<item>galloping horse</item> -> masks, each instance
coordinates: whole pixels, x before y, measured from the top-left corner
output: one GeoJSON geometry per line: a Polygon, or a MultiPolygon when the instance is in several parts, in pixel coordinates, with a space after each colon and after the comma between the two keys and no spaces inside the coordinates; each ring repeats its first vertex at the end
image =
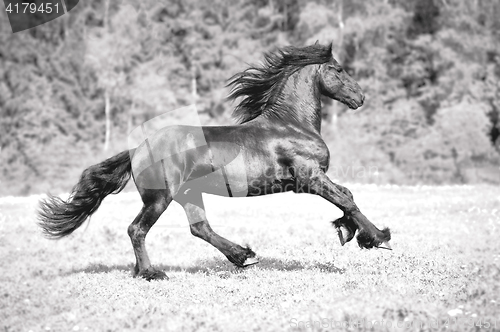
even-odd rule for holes
{"type": "Polygon", "coordinates": [[[389,248],[390,232],[388,228],[380,230],[361,213],[348,189],[331,181],[325,174],[329,166],[330,153],[320,134],[321,122],[321,94],[339,101],[354,109],[363,105],[364,97],[361,88],[342,68],[332,55],[332,46],[314,45],[302,48],[286,47],[265,55],[263,65],[251,67],[231,78],[229,84],[232,88],[229,99],[242,98],[232,114],[239,118],[239,124],[231,126],[171,126],[161,129],[142,143],[138,148],[123,152],[85,170],[67,201],[51,196],[40,202],[39,219],[46,236],[60,238],[70,234],[95,212],[106,195],[120,193],[132,175],[143,202],[142,210],[128,228],[136,259],[134,274],[148,280],[167,278],[166,274],[152,267],[145,246],[145,236],[173,200],[181,204],[188,218],[192,234],[212,244],[237,266],[244,267],[258,262],[253,251],[236,244],[220,236],[212,230],[206,217],[201,193],[228,194],[231,196],[254,196],[289,191],[319,195],[341,209],[345,215],[333,222],[342,245],[351,240],[358,230],[357,242],[361,248],[389,248]]]}

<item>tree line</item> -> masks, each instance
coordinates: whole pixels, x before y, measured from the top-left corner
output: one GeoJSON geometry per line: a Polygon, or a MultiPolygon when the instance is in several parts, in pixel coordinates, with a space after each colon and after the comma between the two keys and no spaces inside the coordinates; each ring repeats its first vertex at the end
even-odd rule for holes
{"type": "Polygon", "coordinates": [[[412,184],[419,183],[451,183],[500,182],[499,170],[500,132],[500,1],[422,0],[233,0],[196,1],[192,0],[132,1],[93,0],[79,2],[76,8],[62,17],[32,29],[13,34],[5,12],[0,15],[0,194],[25,194],[47,191],[69,190],[83,168],[117,152],[127,148],[127,134],[141,123],[158,115],[195,102],[203,124],[230,124],[233,105],[223,99],[227,95],[226,80],[234,74],[261,60],[263,53],[287,45],[305,46],[316,42],[333,44],[337,58],[367,93],[364,107],[353,113],[339,103],[325,100],[323,106],[324,123],[323,134],[332,150],[331,175],[339,181],[412,184]],[[359,172],[352,169],[371,170],[359,172]]]}

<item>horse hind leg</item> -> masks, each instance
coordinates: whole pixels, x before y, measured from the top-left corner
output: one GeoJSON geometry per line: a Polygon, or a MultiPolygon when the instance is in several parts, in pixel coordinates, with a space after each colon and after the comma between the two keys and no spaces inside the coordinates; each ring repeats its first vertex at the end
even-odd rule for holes
{"type": "Polygon", "coordinates": [[[203,220],[190,225],[191,233],[195,236],[204,240],[211,244],[224,254],[229,261],[239,267],[245,267],[259,263],[255,253],[248,247],[243,247],[232,242],[220,236],[212,230],[207,220],[203,220]]]}
{"type": "Polygon", "coordinates": [[[190,226],[191,233],[195,236],[206,241],[215,247],[226,256],[229,261],[239,267],[246,267],[258,263],[255,253],[248,247],[245,248],[222,237],[212,230],[206,217],[204,206],[202,199],[201,193],[193,193],[188,196],[178,197],[175,198],[183,207],[187,216],[190,226]]]}
{"type": "Polygon", "coordinates": [[[162,191],[156,190],[145,191],[140,193],[143,198],[144,205],[140,212],[132,223],[128,228],[128,233],[130,237],[136,259],[136,264],[134,270],[134,277],[141,277],[149,281],[155,279],[159,280],[164,279],[168,279],[167,275],[163,272],[152,267],[145,245],[145,238],[148,232],[168,206],[172,199],[168,194],[166,196],[162,191]]]}

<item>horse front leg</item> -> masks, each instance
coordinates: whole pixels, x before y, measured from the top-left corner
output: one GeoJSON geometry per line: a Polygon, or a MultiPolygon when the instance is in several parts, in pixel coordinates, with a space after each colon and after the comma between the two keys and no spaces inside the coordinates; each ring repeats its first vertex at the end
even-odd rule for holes
{"type": "MultiPolygon", "coordinates": [[[[344,213],[343,217],[331,222],[337,230],[340,242],[343,247],[347,242],[351,241],[355,234],[358,228],[352,217],[349,215],[344,213]]],[[[349,189],[340,185],[335,184],[340,191],[342,191],[346,195],[352,200],[354,200],[352,194],[349,189]]]]}
{"type": "Polygon", "coordinates": [[[374,247],[387,249],[391,249],[388,241],[391,239],[390,230],[387,228],[380,230],[367,219],[360,211],[353,199],[352,193],[346,188],[334,183],[322,172],[317,172],[319,173],[303,180],[310,193],[318,195],[322,197],[335,205],[344,212],[344,216],[333,222],[338,232],[341,245],[343,245],[354,237],[356,230],[359,230],[357,237],[358,244],[361,248],[365,248],[369,249],[374,247]]]}

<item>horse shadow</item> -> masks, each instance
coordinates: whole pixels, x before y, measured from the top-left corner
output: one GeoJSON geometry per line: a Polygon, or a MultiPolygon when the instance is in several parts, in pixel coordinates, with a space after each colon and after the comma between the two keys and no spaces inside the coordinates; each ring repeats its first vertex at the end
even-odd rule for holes
{"type": "MultiPolygon", "coordinates": [[[[193,266],[184,267],[177,265],[167,265],[163,264],[155,265],[154,267],[167,273],[172,272],[181,272],[193,274],[202,273],[208,275],[224,273],[231,273],[235,274],[242,273],[247,270],[256,268],[257,269],[273,271],[290,271],[313,270],[323,273],[329,273],[344,274],[346,269],[337,267],[331,263],[314,262],[309,264],[296,260],[286,260],[270,257],[265,258],[260,258],[259,263],[250,267],[242,268],[237,267],[224,259],[220,258],[216,258],[209,260],[203,260],[199,261],[193,266]]],[[[80,273],[97,274],[106,273],[114,271],[119,271],[132,272],[134,267],[133,262],[127,265],[121,264],[117,265],[91,264],[83,268],[76,268],[66,272],[64,275],[70,275],[80,273]]]]}

